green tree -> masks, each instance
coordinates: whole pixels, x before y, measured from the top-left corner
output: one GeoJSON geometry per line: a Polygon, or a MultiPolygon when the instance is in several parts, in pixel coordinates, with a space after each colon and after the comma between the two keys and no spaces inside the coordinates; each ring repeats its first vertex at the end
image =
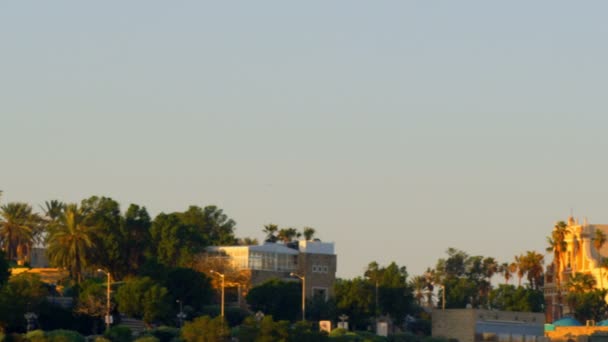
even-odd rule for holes
{"type": "Polygon", "coordinates": [[[150,231],[151,225],[151,219],[145,207],[141,207],[132,203],[125,213],[121,233],[124,242],[121,250],[125,253],[124,258],[127,265],[127,274],[134,275],[137,271],[145,262],[145,253],[147,248],[149,248],[149,244],[151,237],[150,231]]]}
{"type": "Polygon", "coordinates": [[[606,290],[595,289],[587,292],[576,292],[568,294],[568,300],[575,318],[582,322],[589,320],[602,321],[608,314],[608,305],[604,299],[607,293],[606,290]]]}
{"type": "Polygon", "coordinates": [[[413,311],[413,292],[407,281],[408,274],[405,266],[399,267],[394,261],[386,267],[380,268],[379,296],[378,300],[381,312],[388,314],[392,317],[395,322],[402,322],[405,318],[406,314],[413,311]]]}
{"type": "Polygon", "coordinates": [[[29,255],[32,246],[36,238],[40,236],[42,225],[42,220],[37,214],[33,213],[32,208],[29,204],[13,202],[0,207],[0,243],[9,260],[16,260],[23,263],[29,255]]]}
{"type": "Polygon", "coordinates": [[[475,307],[482,305],[486,305],[488,301],[488,295],[491,289],[491,278],[497,270],[497,264],[494,258],[485,258],[481,256],[470,256],[465,252],[452,248],[447,249],[448,258],[440,258],[436,265],[434,273],[437,279],[436,283],[440,283],[442,287],[439,292],[441,296],[440,303],[442,307],[445,298],[445,308],[463,308],[470,304],[475,307]]]}
{"type": "Polygon", "coordinates": [[[168,275],[164,283],[165,286],[175,299],[179,300],[186,305],[190,306],[196,310],[202,310],[203,306],[209,303],[212,297],[213,292],[210,279],[203,273],[187,268],[176,268],[169,270],[168,275]]]}
{"type": "Polygon", "coordinates": [[[490,292],[490,304],[492,308],[505,311],[543,312],[544,296],[541,290],[523,287],[519,286],[517,287],[507,284],[502,284],[490,292]]]}
{"type": "Polygon", "coordinates": [[[151,233],[153,244],[152,252],[157,260],[163,264],[174,267],[191,267],[194,263],[196,256],[203,252],[206,245],[205,239],[195,226],[184,223],[178,213],[167,214],[161,213],[154,220],[152,224],[151,233]]]}
{"type": "Polygon", "coordinates": [[[248,292],[246,300],[254,312],[261,311],[266,314],[282,320],[294,321],[298,318],[301,310],[301,285],[297,282],[286,282],[275,279],[272,279],[256,287],[254,287],[248,292]]]}
{"type": "Polygon", "coordinates": [[[202,208],[195,206],[190,206],[186,212],[180,214],[183,223],[190,226],[194,227],[195,231],[201,235],[205,246],[210,245],[234,245],[236,241],[234,234],[235,225],[235,221],[229,218],[222,209],[212,205],[202,208]]]}
{"type": "Polygon", "coordinates": [[[130,316],[142,319],[147,323],[151,323],[158,320],[163,320],[170,311],[170,300],[167,289],[154,282],[150,277],[136,277],[129,279],[119,288],[115,297],[120,312],[130,316]]]}
{"type": "Polygon", "coordinates": [[[349,315],[349,321],[353,328],[364,328],[370,323],[369,319],[374,316],[374,312],[373,308],[375,304],[375,285],[360,277],[349,280],[345,279],[337,279],[334,285],[334,289],[337,313],[349,315]]]}
{"type": "Polygon", "coordinates": [[[283,341],[287,341],[289,337],[289,322],[284,320],[278,321],[274,321],[272,316],[266,315],[260,323],[259,335],[256,341],[264,342],[283,341]]]}
{"type": "Polygon", "coordinates": [[[115,279],[121,279],[127,272],[128,264],[125,259],[125,245],[126,237],[121,233],[122,219],[119,203],[112,199],[107,197],[93,196],[81,202],[81,208],[84,218],[84,222],[86,226],[91,227],[92,232],[91,237],[95,247],[92,251],[91,262],[92,266],[109,271],[115,279]]]}
{"type": "Polygon", "coordinates": [[[68,269],[71,276],[79,282],[82,280],[82,274],[89,262],[90,252],[93,247],[92,230],[85,222],[85,218],[81,211],[76,204],[68,204],[60,218],[51,226],[47,241],[47,252],[51,265],[68,269]]]}
{"type": "Polygon", "coordinates": [[[576,311],[576,302],[583,298],[582,294],[589,292],[595,289],[596,281],[594,277],[590,274],[577,272],[569,278],[566,284],[566,287],[568,291],[566,298],[569,307],[571,311],[576,311]]]}
{"type": "Polygon", "coordinates": [[[91,279],[84,281],[80,286],[80,290],[78,294],[76,305],[74,309],[75,313],[88,316],[94,318],[93,332],[97,333],[101,320],[106,315],[107,307],[106,286],[105,282],[101,282],[97,279],[91,279]]]}
{"type": "Polygon", "coordinates": [[[25,325],[24,314],[29,311],[39,312],[40,308],[48,293],[47,289],[41,281],[39,275],[25,273],[11,278],[7,284],[0,289],[0,320],[5,326],[8,331],[24,331],[25,325]]]}

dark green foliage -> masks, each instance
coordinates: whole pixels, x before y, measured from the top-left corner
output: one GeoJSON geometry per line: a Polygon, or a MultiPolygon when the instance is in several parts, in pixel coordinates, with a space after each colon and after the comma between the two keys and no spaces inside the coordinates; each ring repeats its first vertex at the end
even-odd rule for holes
{"type": "Polygon", "coordinates": [[[446,308],[465,308],[469,304],[473,304],[478,293],[478,288],[476,282],[465,277],[449,277],[444,282],[446,290],[446,308]]]}
{"type": "Polygon", "coordinates": [[[606,290],[591,290],[591,291],[579,293],[568,293],[567,300],[570,304],[574,313],[574,317],[581,322],[585,322],[587,320],[591,320],[600,321],[606,318],[608,314],[608,305],[604,299],[607,292],[606,290]]]}
{"type": "Polygon", "coordinates": [[[234,230],[235,222],[227,217],[222,210],[213,205],[202,208],[192,205],[188,210],[182,213],[160,214],[154,219],[151,230],[151,235],[154,247],[151,251],[159,262],[169,266],[175,267],[179,266],[188,267],[192,266],[197,255],[204,251],[204,248],[210,245],[231,245],[235,243],[234,230]]]}
{"type": "Polygon", "coordinates": [[[312,323],[307,321],[299,321],[294,324],[291,328],[288,341],[299,342],[307,342],[328,341],[329,339],[327,334],[314,329],[312,323]]]}
{"type": "Polygon", "coordinates": [[[127,271],[123,250],[125,240],[121,231],[121,222],[122,220],[119,203],[110,198],[93,196],[81,202],[81,208],[85,217],[85,226],[92,227],[93,235],[94,247],[91,263],[94,267],[101,268],[108,271],[113,274],[115,279],[120,279],[127,271]]]}
{"type": "Polygon", "coordinates": [[[273,279],[251,289],[247,295],[247,300],[253,312],[262,311],[265,315],[270,315],[279,319],[293,321],[299,318],[301,310],[301,284],[297,282],[286,282],[275,279],[273,279]]]}
{"type": "Polygon", "coordinates": [[[225,308],[225,318],[229,326],[237,326],[241,324],[249,315],[249,311],[238,307],[227,307],[229,308],[225,308]]]}
{"type": "Polygon", "coordinates": [[[1,249],[0,252],[0,288],[7,282],[10,276],[10,272],[8,260],[6,259],[6,255],[1,249]]]}
{"type": "Polygon", "coordinates": [[[0,289],[0,324],[5,325],[7,331],[24,331],[26,323],[23,317],[26,312],[39,312],[41,304],[45,301],[48,290],[40,280],[39,275],[27,274],[21,274],[10,279],[8,283],[0,289]]]}
{"type": "Polygon", "coordinates": [[[141,336],[134,340],[136,342],[161,342],[157,337],[149,335],[144,335],[146,336],[141,336]]]}
{"type": "Polygon", "coordinates": [[[188,225],[183,222],[180,215],[176,213],[170,214],[165,214],[161,213],[154,220],[151,230],[152,241],[156,247],[152,250],[156,253],[156,258],[158,262],[172,267],[183,266],[192,266],[195,256],[203,251],[206,244],[202,235],[194,226],[188,225]]]}
{"type": "Polygon", "coordinates": [[[543,312],[544,296],[541,290],[535,290],[530,288],[518,287],[511,285],[500,284],[498,288],[494,289],[490,292],[490,304],[493,309],[508,311],[542,312],[543,312]]]}
{"type": "Polygon", "coordinates": [[[113,342],[131,342],[133,339],[133,335],[131,329],[125,326],[113,326],[109,329],[104,332],[104,336],[113,342]]]}
{"type": "Polygon", "coordinates": [[[170,342],[179,337],[181,331],[177,328],[166,326],[160,326],[160,327],[150,330],[148,333],[159,340],[159,342],[170,342]]]}
{"type": "Polygon", "coordinates": [[[75,331],[69,330],[55,330],[46,333],[47,341],[50,342],[85,342],[85,338],[82,335],[75,331]]]}
{"type": "Polygon", "coordinates": [[[196,227],[199,232],[201,232],[204,242],[209,245],[233,245],[236,241],[234,234],[234,228],[236,223],[226,215],[216,206],[211,205],[201,209],[200,207],[194,206],[190,206],[187,211],[181,214],[182,221],[186,224],[196,227]]]}
{"type": "Polygon", "coordinates": [[[187,322],[182,329],[181,334],[182,339],[186,342],[207,342],[205,341],[213,342],[220,341],[227,338],[230,333],[230,329],[221,316],[212,319],[208,316],[203,316],[197,318],[190,322],[187,322]]]}
{"type": "Polygon", "coordinates": [[[265,316],[259,323],[259,329],[258,336],[256,340],[257,341],[269,342],[274,341],[286,341],[289,337],[289,322],[284,320],[278,321],[274,321],[272,316],[265,316]]]}
{"type": "Polygon", "coordinates": [[[59,329],[75,330],[82,334],[88,335],[92,333],[94,325],[98,323],[99,319],[95,319],[89,316],[75,315],[71,309],[68,309],[52,304],[52,298],[50,302],[45,301],[39,306],[38,317],[38,321],[41,329],[47,331],[59,329]]]}
{"type": "Polygon", "coordinates": [[[116,295],[116,300],[118,304],[118,308],[120,312],[130,316],[143,319],[147,324],[158,320],[162,321],[168,319],[168,315],[170,311],[170,300],[167,289],[154,282],[151,278],[145,277],[140,278],[132,278],[126,281],[124,285],[119,288],[116,295]]]}
{"type": "Polygon", "coordinates": [[[176,268],[169,271],[169,272],[166,282],[164,283],[168,290],[175,299],[181,300],[183,304],[191,307],[198,311],[202,309],[203,306],[209,303],[212,297],[212,287],[209,279],[204,273],[198,272],[188,268],[176,268]]]}
{"type": "MultiPolygon", "coordinates": [[[[445,286],[446,308],[465,308],[469,303],[474,307],[486,307],[488,303],[488,297],[491,287],[490,281],[492,276],[498,269],[498,263],[492,258],[485,258],[481,256],[470,256],[465,252],[452,248],[447,249],[448,259],[439,259],[436,266],[433,280],[436,284],[445,286]]],[[[444,304],[441,303],[443,292],[443,288],[439,294],[440,302],[438,303],[440,307],[444,304]]]]}
{"type": "Polygon", "coordinates": [[[144,264],[145,260],[145,252],[149,247],[151,235],[150,236],[151,219],[145,207],[140,207],[132,203],[125,213],[121,231],[124,241],[122,244],[122,250],[127,266],[126,273],[130,275],[135,275],[140,266],[144,264]]]}
{"type": "Polygon", "coordinates": [[[377,301],[379,305],[377,312],[381,314],[389,314],[397,324],[401,323],[404,319],[406,315],[414,310],[414,299],[412,289],[407,280],[408,274],[405,266],[399,267],[394,261],[386,267],[380,268],[376,262],[371,262],[368,267],[365,274],[373,285],[375,290],[376,283],[378,286],[378,296],[377,301]]]}
{"type": "Polygon", "coordinates": [[[354,328],[365,328],[369,323],[369,319],[374,316],[375,290],[375,285],[369,282],[359,277],[351,280],[338,279],[334,286],[337,315],[346,314],[349,318],[350,325],[354,328]]]}
{"type": "Polygon", "coordinates": [[[327,320],[332,320],[339,315],[337,313],[336,303],[334,299],[325,300],[325,297],[317,296],[307,301],[306,306],[307,314],[307,318],[312,321],[327,320]]]}

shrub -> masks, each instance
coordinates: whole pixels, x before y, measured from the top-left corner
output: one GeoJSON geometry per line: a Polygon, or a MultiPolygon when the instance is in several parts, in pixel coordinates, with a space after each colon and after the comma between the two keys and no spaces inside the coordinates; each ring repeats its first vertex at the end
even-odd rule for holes
{"type": "Polygon", "coordinates": [[[104,333],[104,337],[108,338],[113,342],[132,342],[133,338],[131,329],[125,326],[114,326],[109,329],[104,333]]]}
{"type": "Polygon", "coordinates": [[[42,330],[34,330],[25,334],[25,339],[29,340],[31,342],[43,342],[47,341],[46,333],[42,330]]]}
{"type": "Polygon", "coordinates": [[[148,336],[144,336],[136,339],[134,342],[160,342],[160,341],[157,337],[149,335],[148,336]]]}
{"type": "Polygon", "coordinates": [[[52,342],[85,342],[84,337],[76,331],[68,330],[63,330],[59,329],[61,330],[56,330],[47,332],[46,337],[47,335],[47,341],[52,342]]]}
{"type": "Polygon", "coordinates": [[[150,331],[149,335],[151,335],[156,338],[161,342],[170,342],[174,339],[180,336],[180,330],[177,328],[166,326],[161,326],[157,328],[150,331]]]}
{"type": "Polygon", "coordinates": [[[111,342],[110,340],[104,337],[98,336],[97,338],[96,336],[94,342],[111,342]]]}

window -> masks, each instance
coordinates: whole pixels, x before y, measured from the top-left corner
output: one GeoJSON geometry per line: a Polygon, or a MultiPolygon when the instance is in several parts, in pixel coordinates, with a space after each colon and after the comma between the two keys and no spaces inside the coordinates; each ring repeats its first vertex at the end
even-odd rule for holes
{"type": "Polygon", "coordinates": [[[323,298],[324,300],[328,300],[328,289],[325,287],[313,287],[312,290],[313,298],[323,298]]]}

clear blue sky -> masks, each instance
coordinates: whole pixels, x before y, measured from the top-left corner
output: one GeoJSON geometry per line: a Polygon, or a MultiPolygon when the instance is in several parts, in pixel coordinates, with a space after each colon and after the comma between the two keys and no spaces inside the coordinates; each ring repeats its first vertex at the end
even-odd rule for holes
{"type": "Polygon", "coordinates": [[[4,190],[2,201],[26,201],[36,206],[51,198],[75,202],[92,195],[108,195],[123,204],[144,204],[152,214],[185,209],[189,205],[218,205],[238,223],[237,235],[262,238],[261,228],[268,223],[297,227],[314,226],[323,240],[335,242],[339,256],[339,277],[359,276],[370,261],[405,264],[412,275],[421,273],[452,247],[506,261],[527,250],[543,251],[554,222],[574,213],[593,222],[608,223],[608,122],[606,84],[608,80],[608,27],[606,2],[524,1],[497,2],[437,1],[308,1],[299,3],[279,1],[104,1],[0,2],[0,189],[4,190]]]}

